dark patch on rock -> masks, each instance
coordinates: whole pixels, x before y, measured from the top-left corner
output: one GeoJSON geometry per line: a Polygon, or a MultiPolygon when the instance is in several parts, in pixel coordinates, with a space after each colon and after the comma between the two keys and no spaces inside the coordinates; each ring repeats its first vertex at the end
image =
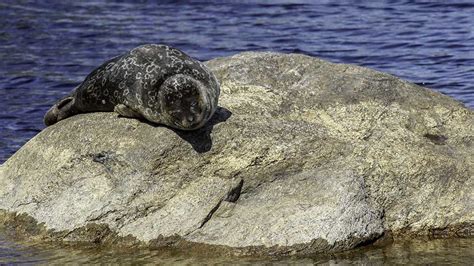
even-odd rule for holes
{"type": "Polygon", "coordinates": [[[241,180],[236,187],[231,190],[228,194],[225,199],[225,201],[231,202],[235,202],[239,199],[244,182],[244,180],[241,180]]]}
{"type": "Polygon", "coordinates": [[[434,134],[427,133],[423,135],[423,136],[428,139],[432,142],[437,145],[444,145],[446,141],[448,138],[446,136],[434,134]]]}
{"type": "Polygon", "coordinates": [[[91,156],[93,161],[99,163],[103,164],[105,163],[114,157],[114,153],[112,152],[104,151],[106,152],[95,153],[97,154],[93,154],[89,155],[91,156]]]}

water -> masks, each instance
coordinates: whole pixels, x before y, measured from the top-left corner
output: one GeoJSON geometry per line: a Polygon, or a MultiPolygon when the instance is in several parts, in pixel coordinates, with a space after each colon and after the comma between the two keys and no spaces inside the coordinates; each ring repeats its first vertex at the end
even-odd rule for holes
{"type": "MultiPolygon", "coordinates": [[[[230,55],[246,50],[265,51],[295,52],[321,57],[330,61],[357,64],[390,73],[449,95],[461,101],[470,108],[474,108],[474,1],[284,1],[269,1],[257,4],[253,1],[161,1],[157,3],[153,1],[62,1],[0,0],[0,163],[4,161],[29,139],[43,129],[42,118],[47,109],[59,98],[65,95],[84,79],[88,73],[107,59],[144,43],[162,43],[174,46],[201,60],[230,55]]],[[[26,253],[6,243],[8,254],[18,252],[21,259],[26,253]]],[[[0,242],[1,250],[5,250],[5,242],[0,242]]]]}
{"type": "Polygon", "coordinates": [[[11,242],[0,237],[0,264],[16,263],[27,264],[44,264],[53,263],[58,265],[71,264],[120,264],[183,264],[190,265],[203,264],[210,265],[214,264],[233,265],[237,264],[254,265],[260,265],[279,264],[284,265],[293,264],[300,265],[323,264],[331,265],[338,264],[346,265],[351,264],[381,265],[386,264],[390,265],[397,264],[422,265],[443,264],[472,265],[474,261],[474,239],[459,239],[415,240],[399,242],[382,247],[368,247],[345,253],[326,255],[321,255],[299,258],[295,257],[283,258],[243,258],[211,256],[205,256],[197,254],[189,254],[185,252],[170,249],[164,250],[122,250],[98,249],[94,247],[84,248],[71,248],[45,244],[40,245],[36,244],[11,242]]]}

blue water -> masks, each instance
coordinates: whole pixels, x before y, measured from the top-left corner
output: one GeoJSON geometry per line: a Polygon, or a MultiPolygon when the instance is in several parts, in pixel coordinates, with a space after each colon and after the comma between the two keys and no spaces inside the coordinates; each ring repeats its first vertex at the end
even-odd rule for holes
{"type": "Polygon", "coordinates": [[[174,46],[201,60],[230,55],[246,50],[293,52],[317,56],[335,62],[350,63],[369,67],[390,73],[449,95],[474,108],[474,1],[286,1],[268,1],[258,4],[253,1],[116,1],[50,1],[0,0],[0,163],[4,161],[29,139],[43,129],[42,118],[48,107],[79,84],[88,73],[107,59],[144,43],[162,43],[174,46]]]}

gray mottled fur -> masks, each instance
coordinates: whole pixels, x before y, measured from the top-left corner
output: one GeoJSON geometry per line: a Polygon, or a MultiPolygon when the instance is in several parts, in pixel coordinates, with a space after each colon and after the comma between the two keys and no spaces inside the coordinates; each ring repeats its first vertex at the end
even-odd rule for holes
{"type": "Polygon", "coordinates": [[[104,111],[115,111],[123,116],[141,118],[148,120],[154,123],[163,124],[175,128],[186,130],[196,129],[203,126],[210,118],[216,110],[220,91],[219,85],[215,77],[206,66],[177,49],[162,45],[149,44],[140,46],[123,55],[114,58],[106,62],[90,73],[82,83],[68,96],[57,102],[45,115],[45,124],[49,126],[67,117],[80,113],[104,111]]]}

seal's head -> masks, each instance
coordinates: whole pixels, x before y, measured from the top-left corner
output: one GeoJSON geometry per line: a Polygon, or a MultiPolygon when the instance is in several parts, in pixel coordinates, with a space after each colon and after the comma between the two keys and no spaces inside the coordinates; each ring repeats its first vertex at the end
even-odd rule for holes
{"type": "Polygon", "coordinates": [[[207,94],[203,84],[199,81],[186,75],[178,74],[167,79],[161,86],[159,93],[159,98],[161,109],[162,122],[171,127],[183,130],[193,130],[202,127],[210,118],[215,110],[212,108],[208,94],[207,94]]]}
{"type": "Polygon", "coordinates": [[[77,113],[77,111],[75,111],[74,104],[74,97],[70,96],[67,96],[59,101],[50,108],[46,114],[44,118],[44,124],[47,126],[53,125],[59,121],[64,119],[77,113]]]}

